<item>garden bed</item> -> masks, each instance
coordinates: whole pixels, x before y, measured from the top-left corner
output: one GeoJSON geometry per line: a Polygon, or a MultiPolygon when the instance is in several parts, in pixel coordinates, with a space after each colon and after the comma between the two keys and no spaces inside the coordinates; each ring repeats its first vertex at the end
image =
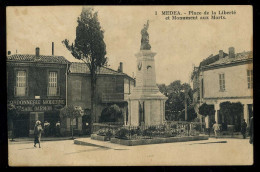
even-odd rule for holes
{"type": "Polygon", "coordinates": [[[107,136],[103,136],[95,134],[91,134],[91,139],[95,140],[104,141],[108,141],[111,139],[107,136]]]}
{"type": "Polygon", "coordinates": [[[111,138],[111,143],[119,144],[123,145],[132,146],[140,145],[155,144],[165,143],[182,142],[191,141],[204,140],[208,140],[208,136],[186,136],[182,137],[177,137],[159,138],[144,139],[134,140],[130,140],[114,138],[111,138]]]}

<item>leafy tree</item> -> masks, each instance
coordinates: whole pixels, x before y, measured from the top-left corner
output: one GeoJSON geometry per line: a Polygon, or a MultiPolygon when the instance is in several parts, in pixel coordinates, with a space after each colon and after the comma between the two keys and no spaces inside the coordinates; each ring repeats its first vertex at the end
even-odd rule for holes
{"type": "Polygon", "coordinates": [[[102,29],[98,20],[98,13],[94,12],[93,8],[89,8],[83,7],[81,14],[77,19],[78,25],[76,29],[76,38],[74,43],[70,44],[68,39],[63,40],[62,42],[75,58],[83,61],[87,66],[90,71],[91,81],[91,126],[94,121],[95,113],[94,107],[96,102],[95,90],[96,86],[97,77],[97,73],[101,67],[105,65],[107,61],[107,57],[105,57],[106,53],[106,45],[104,41],[104,32],[102,29]]]}
{"type": "Polygon", "coordinates": [[[72,132],[72,140],[73,138],[73,129],[74,131],[72,123],[74,119],[81,117],[84,115],[84,110],[81,110],[83,109],[79,106],[76,106],[71,105],[63,107],[60,111],[60,118],[62,119],[69,118],[70,120],[70,124],[72,132]]]}
{"type": "Polygon", "coordinates": [[[167,86],[164,84],[157,84],[158,87],[160,92],[166,96],[167,96],[167,86]]]}
{"type": "Polygon", "coordinates": [[[211,117],[215,115],[215,112],[214,105],[209,105],[205,103],[203,103],[199,108],[199,114],[200,114],[205,117],[207,117],[208,115],[209,119],[208,117],[209,122],[208,120],[209,124],[209,128],[213,127],[210,125],[212,125],[211,122],[210,117],[211,117]]]}
{"type": "Polygon", "coordinates": [[[188,108],[192,103],[192,90],[189,84],[185,83],[183,84],[182,85],[180,80],[177,80],[171,83],[167,86],[164,84],[162,84],[158,85],[159,89],[162,93],[168,97],[168,98],[165,103],[165,107],[166,117],[167,120],[178,120],[179,114],[181,111],[185,109],[185,100],[188,108]]]}
{"type": "Polygon", "coordinates": [[[243,119],[241,119],[243,112],[243,105],[239,102],[235,103],[232,103],[231,108],[232,106],[231,111],[231,113],[234,118],[234,122],[236,131],[240,131],[241,127],[241,120],[243,119]]]}
{"type": "MultiPolygon", "coordinates": [[[[195,111],[193,106],[191,104],[187,109],[187,115],[188,113],[187,118],[188,116],[187,121],[193,121],[196,117],[197,119],[197,113],[195,111]]],[[[185,119],[185,110],[182,110],[178,116],[178,118],[184,121],[185,119]]]]}
{"type": "Polygon", "coordinates": [[[214,105],[209,105],[205,103],[203,103],[199,108],[199,114],[200,114],[205,117],[208,116],[216,115],[215,114],[214,105]]]}
{"type": "Polygon", "coordinates": [[[226,118],[225,122],[226,120],[227,124],[232,125],[234,124],[234,116],[232,114],[232,103],[228,101],[220,103],[220,115],[224,116],[226,118]]]}
{"type": "Polygon", "coordinates": [[[120,109],[118,105],[114,104],[106,108],[102,111],[101,116],[99,120],[99,122],[119,122],[121,118],[122,119],[123,118],[121,109],[120,109]]]}
{"type": "Polygon", "coordinates": [[[20,115],[20,113],[21,109],[13,104],[14,103],[9,103],[7,106],[8,122],[10,122],[9,125],[10,128],[9,128],[12,132],[11,136],[12,138],[12,142],[15,136],[15,122],[14,122],[20,115]]]}

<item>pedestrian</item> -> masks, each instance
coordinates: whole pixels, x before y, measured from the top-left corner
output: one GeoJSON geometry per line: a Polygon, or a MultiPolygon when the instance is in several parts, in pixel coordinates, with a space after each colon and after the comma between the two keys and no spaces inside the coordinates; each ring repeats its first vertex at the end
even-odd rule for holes
{"type": "Polygon", "coordinates": [[[244,118],[241,124],[241,134],[243,135],[243,139],[247,138],[246,137],[246,132],[247,124],[244,118]]]}
{"type": "Polygon", "coordinates": [[[60,134],[60,122],[59,120],[56,124],[56,136],[58,136],[59,138],[60,134]]]}
{"type": "Polygon", "coordinates": [[[210,138],[210,135],[212,127],[212,122],[210,121],[208,125],[208,132],[210,138]]]}
{"type": "Polygon", "coordinates": [[[44,134],[46,137],[49,136],[49,129],[50,123],[47,121],[45,121],[44,124],[44,134]]]}
{"type": "Polygon", "coordinates": [[[249,134],[250,138],[249,143],[252,144],[253,144],[254,131],[252,130],[254,130],[253,127],[253,117],[250,118],[249,129],[249,134]]]}
{"type": "Polygon", "coordinates": [[[187,123],[187,126],[188,136],[190,136],[191,130],[191,123],[187,123]]]}
{"type": "Polygon", "coordinates": [[[220,129],[219,125],[215,122],[214,123],[213,127],[216,139],[218,138],[218,136],[220,129]]]}
{"type": "Polygon", "coordinates": [[[39,149],[40,147],[40,143],[42,128],[41,123],[38,119],[35,124],[34,131],[34,147],[36,147],[37,142],[39,145],[39,149]]]}

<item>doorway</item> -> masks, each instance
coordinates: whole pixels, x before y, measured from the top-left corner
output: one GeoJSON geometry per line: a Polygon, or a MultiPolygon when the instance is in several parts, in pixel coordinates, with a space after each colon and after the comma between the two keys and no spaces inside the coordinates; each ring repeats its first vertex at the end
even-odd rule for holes
{"type": "Polygon", "coordinates": [[[46,122],[50,123],[50,125],[48,131],[48,136],[55,136],[56,134],[56,123],[61,120],[60,119],[59,113],[54,111],[55,112],[45,112],[44,115],[44,121],[42,122],[48,121],[46,122]]]}
{"type": "Polygon", "coordinates": [[[21,114],[14,122],[14,136],[17,137],[28,137],[29,135],[29,115],[28,113],[26,114],[21,114]]]}
{"type": "Polygon", "coordinates": [[[29,123],[30,134],[33,134],[34,130],[35,123],[38,119],[40,121],[43,126],[44,118],[44,112],[30,112],[30,125],[29,123]]]}

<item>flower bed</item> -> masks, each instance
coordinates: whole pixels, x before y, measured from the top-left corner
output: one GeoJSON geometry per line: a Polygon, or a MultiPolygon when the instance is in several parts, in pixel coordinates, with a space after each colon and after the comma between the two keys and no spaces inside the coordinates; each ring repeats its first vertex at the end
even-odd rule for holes
{"type": "MultiPolygon", "coordinates": [[[[113,125],[97,124],[100,128],[93,133],[99,136],[101,136],[97,139],[106,140],[110,140],[110,138],[114,138],[128,140],[139,140],[143,139],[160,138],[179,137],[194,136],[198,136],[201,132],[201,128],[202,128],[200,123],[178,122],[180,121],[171,121],[161,125],[155,125],[149,126],[145,125],[141,126],[117,126],[113,125]]],[[[94,136],[93,135],[93,139],[98,137],[94,136]]]]}

